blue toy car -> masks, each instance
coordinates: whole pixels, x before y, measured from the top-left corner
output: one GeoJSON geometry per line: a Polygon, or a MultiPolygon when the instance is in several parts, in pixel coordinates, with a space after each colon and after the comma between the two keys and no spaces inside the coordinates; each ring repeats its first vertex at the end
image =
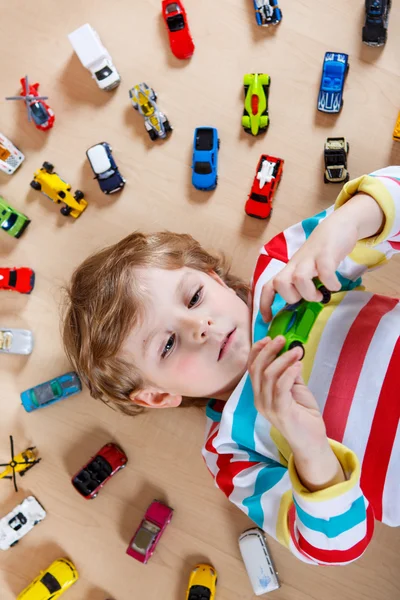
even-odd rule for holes
{"type": "Polygon", "coordinates": [[[282,12],[278,5],[278,0],[253,0],[255,11],[256,21],[258,25],[266,27],[270,25],[276,25],[280,23],[282,19],[282,12]]]}
{"type": "Polygon", "coordinates": [[[120,173],[112,155],[112,148],[106,141],[93,146],[86,151],[86,154],[92,169],[102,191],[106,194],[110,194],[121,190],[124,186],[126,181],[125,180],[120,173]]]}
{"type": "Polygon", "coordinates": [[[345,77],[349,68],[348,59],[348,55],[343,53],[326,52],[323,65],[322,75],[318,100],[318,110],[327,113],[338,113],[341,109],[343,105],[343,90],[345,77]]]}
{"type": "Polygon", "coordinates": [[[195,129],[194,136],[192,170],[192,183],[195,188],[199,190],[206,191],[214,190],[216,188],[218,179],[217,173],[218,159],[218,152],[220,145],[220,141],[218,137],[218,132],[216,128],[208,127],[200,127],[195,129]]]}
{"type": "Polygon", "coordinates": [[[21,400],[24,407],[27,412],[31,412],[35,410],[49,405],[81,391],[82,387],[81,382],[78,376],[75,372],[70,372],[38,385],[21,393],[21,400]]]}

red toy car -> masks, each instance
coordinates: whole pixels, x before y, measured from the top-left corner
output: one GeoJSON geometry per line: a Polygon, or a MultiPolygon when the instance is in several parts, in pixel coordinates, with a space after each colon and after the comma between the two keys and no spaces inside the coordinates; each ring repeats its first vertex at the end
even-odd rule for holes
{"type": "Polygon", "coordinates": [[[192,56],[195,48],[189,29],[185,10],[180,0],[173,1],[169,0],[162,0],[162,12],[168,31],[171,50],[174,55],[179,59],[187,59],[192,56]]]}
{"type": "Polygon", "coordinates": [[[172,518],[173,513],[173,509],[158,500],[154,500],[149,506],[143,519],[130,542],[129,546],[126,553],[140,562],[146,564],[153,554],[161,536],[172,518]]]}
{"type": "Polygon", "coordinates": [[[26,85],[27,78],[21,78],[20,82],[22,87],[21,96],[32,97],[29,102],[28,108],[35,125],[39,130],[46,131],[53,127],[55,119],[54,113],[44,100],[40,99],[34,100],[40,96],[38,91],[39,83],[31,84],[26,85]]]}
{"type": "Polygon", "coordinates": [[[30,294],[34,287],[35,279],[35,274],[33,270],[27,267],[15,268],[0,268],[0,289],[17,291],[24,294],[30,294]]]}
{"type": "Polygon", "coordinates": [[[266,155],[261,155],[252,187],[245,206],[245,211],[247,215],[261,219],[265,219],[270,215],[272,208],[272,201],[276,190],[282,175],[284,160],[266,155]]]}
{"type": "Polygon", "coordinates": [[[72,479],[72,483],[75,488],[81,495],[87,499],[92,499],[96,497],[99,491],[112,476],[125,467],[128,460],[126,454],[115,443],[108,443],[101,448],[97,453],[72,479]]]}

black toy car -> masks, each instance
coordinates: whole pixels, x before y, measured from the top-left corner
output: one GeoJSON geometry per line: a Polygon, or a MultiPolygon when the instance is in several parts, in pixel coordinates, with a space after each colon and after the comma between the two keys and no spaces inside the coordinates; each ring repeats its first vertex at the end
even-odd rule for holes
{"type": "Polygon", "coordinates": [[[347,155],[349,151],[349,145],[344,137],[339,137],[335,138],[327,138],[324,148],[324,161],[325,165],[324,180],[325,183],[346,183],[349,179],[349,174],[347,170],[347,155]]]}
{"type": "Polygon", "coordinates": [[[385,44],[387,37],[387,32],[389,12],[391,7],[391,0],[366,0],[365,3],[366,17],[365,24],[362,31],[362,41],[366,44],[372,46],[381,46],[385,44]]]}

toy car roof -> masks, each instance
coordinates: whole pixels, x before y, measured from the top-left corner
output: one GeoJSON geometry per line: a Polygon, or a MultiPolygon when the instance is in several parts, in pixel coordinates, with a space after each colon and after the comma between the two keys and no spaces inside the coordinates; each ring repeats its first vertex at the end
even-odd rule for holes
{"type": "Polygon", "coordinates": [[[101,143],[91,147],[87,150],[87,154],[88,158],[92,165],[96,173],[103,173],[111,168],[111,163],[107,153],[106,149],[102,143],[101,143]]]}

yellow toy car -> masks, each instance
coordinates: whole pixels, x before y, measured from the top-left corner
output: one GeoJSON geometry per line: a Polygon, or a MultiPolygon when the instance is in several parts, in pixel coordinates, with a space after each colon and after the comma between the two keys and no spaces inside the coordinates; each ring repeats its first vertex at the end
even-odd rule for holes
{"type": "Polygon", "coordinates": [[[78,189],[73,196],[70,185],[60,178],[54,170],[54,166],[50,163],[44,162],[42,167],[34,173],[34,178],[30,184],[32,188],[38,191],[42,191],[47,196],[55,203],[62,203],[66,204],[59,210],[63,216],[70,216],[77,219],[87,207],[87,203],[84,199],[84,193],[78,189]]]}
{"type": "Polygon", "coordinates": [[[54,561],[45,571],[41,571],[39,575],[35,578],[29,586],[18,595],[16,600],[56,600],[76,582],[79,576],[74,564],[66,558],[62,558],[54,561]]]}
{"type": "Polygon", "coordinates": [[[198,564],[193,569],[189,579],[189,583],[187,591],[186,600],[215,600],[216,587],[217,581],[217,574],[215,570],[211,565],[205,564],[198,564]]]}
{"type": "Polygon", "coordinates": [[[393,133],[393,140],[396,141],[400,141],[400,110],[399,112],[393,133]]]}

